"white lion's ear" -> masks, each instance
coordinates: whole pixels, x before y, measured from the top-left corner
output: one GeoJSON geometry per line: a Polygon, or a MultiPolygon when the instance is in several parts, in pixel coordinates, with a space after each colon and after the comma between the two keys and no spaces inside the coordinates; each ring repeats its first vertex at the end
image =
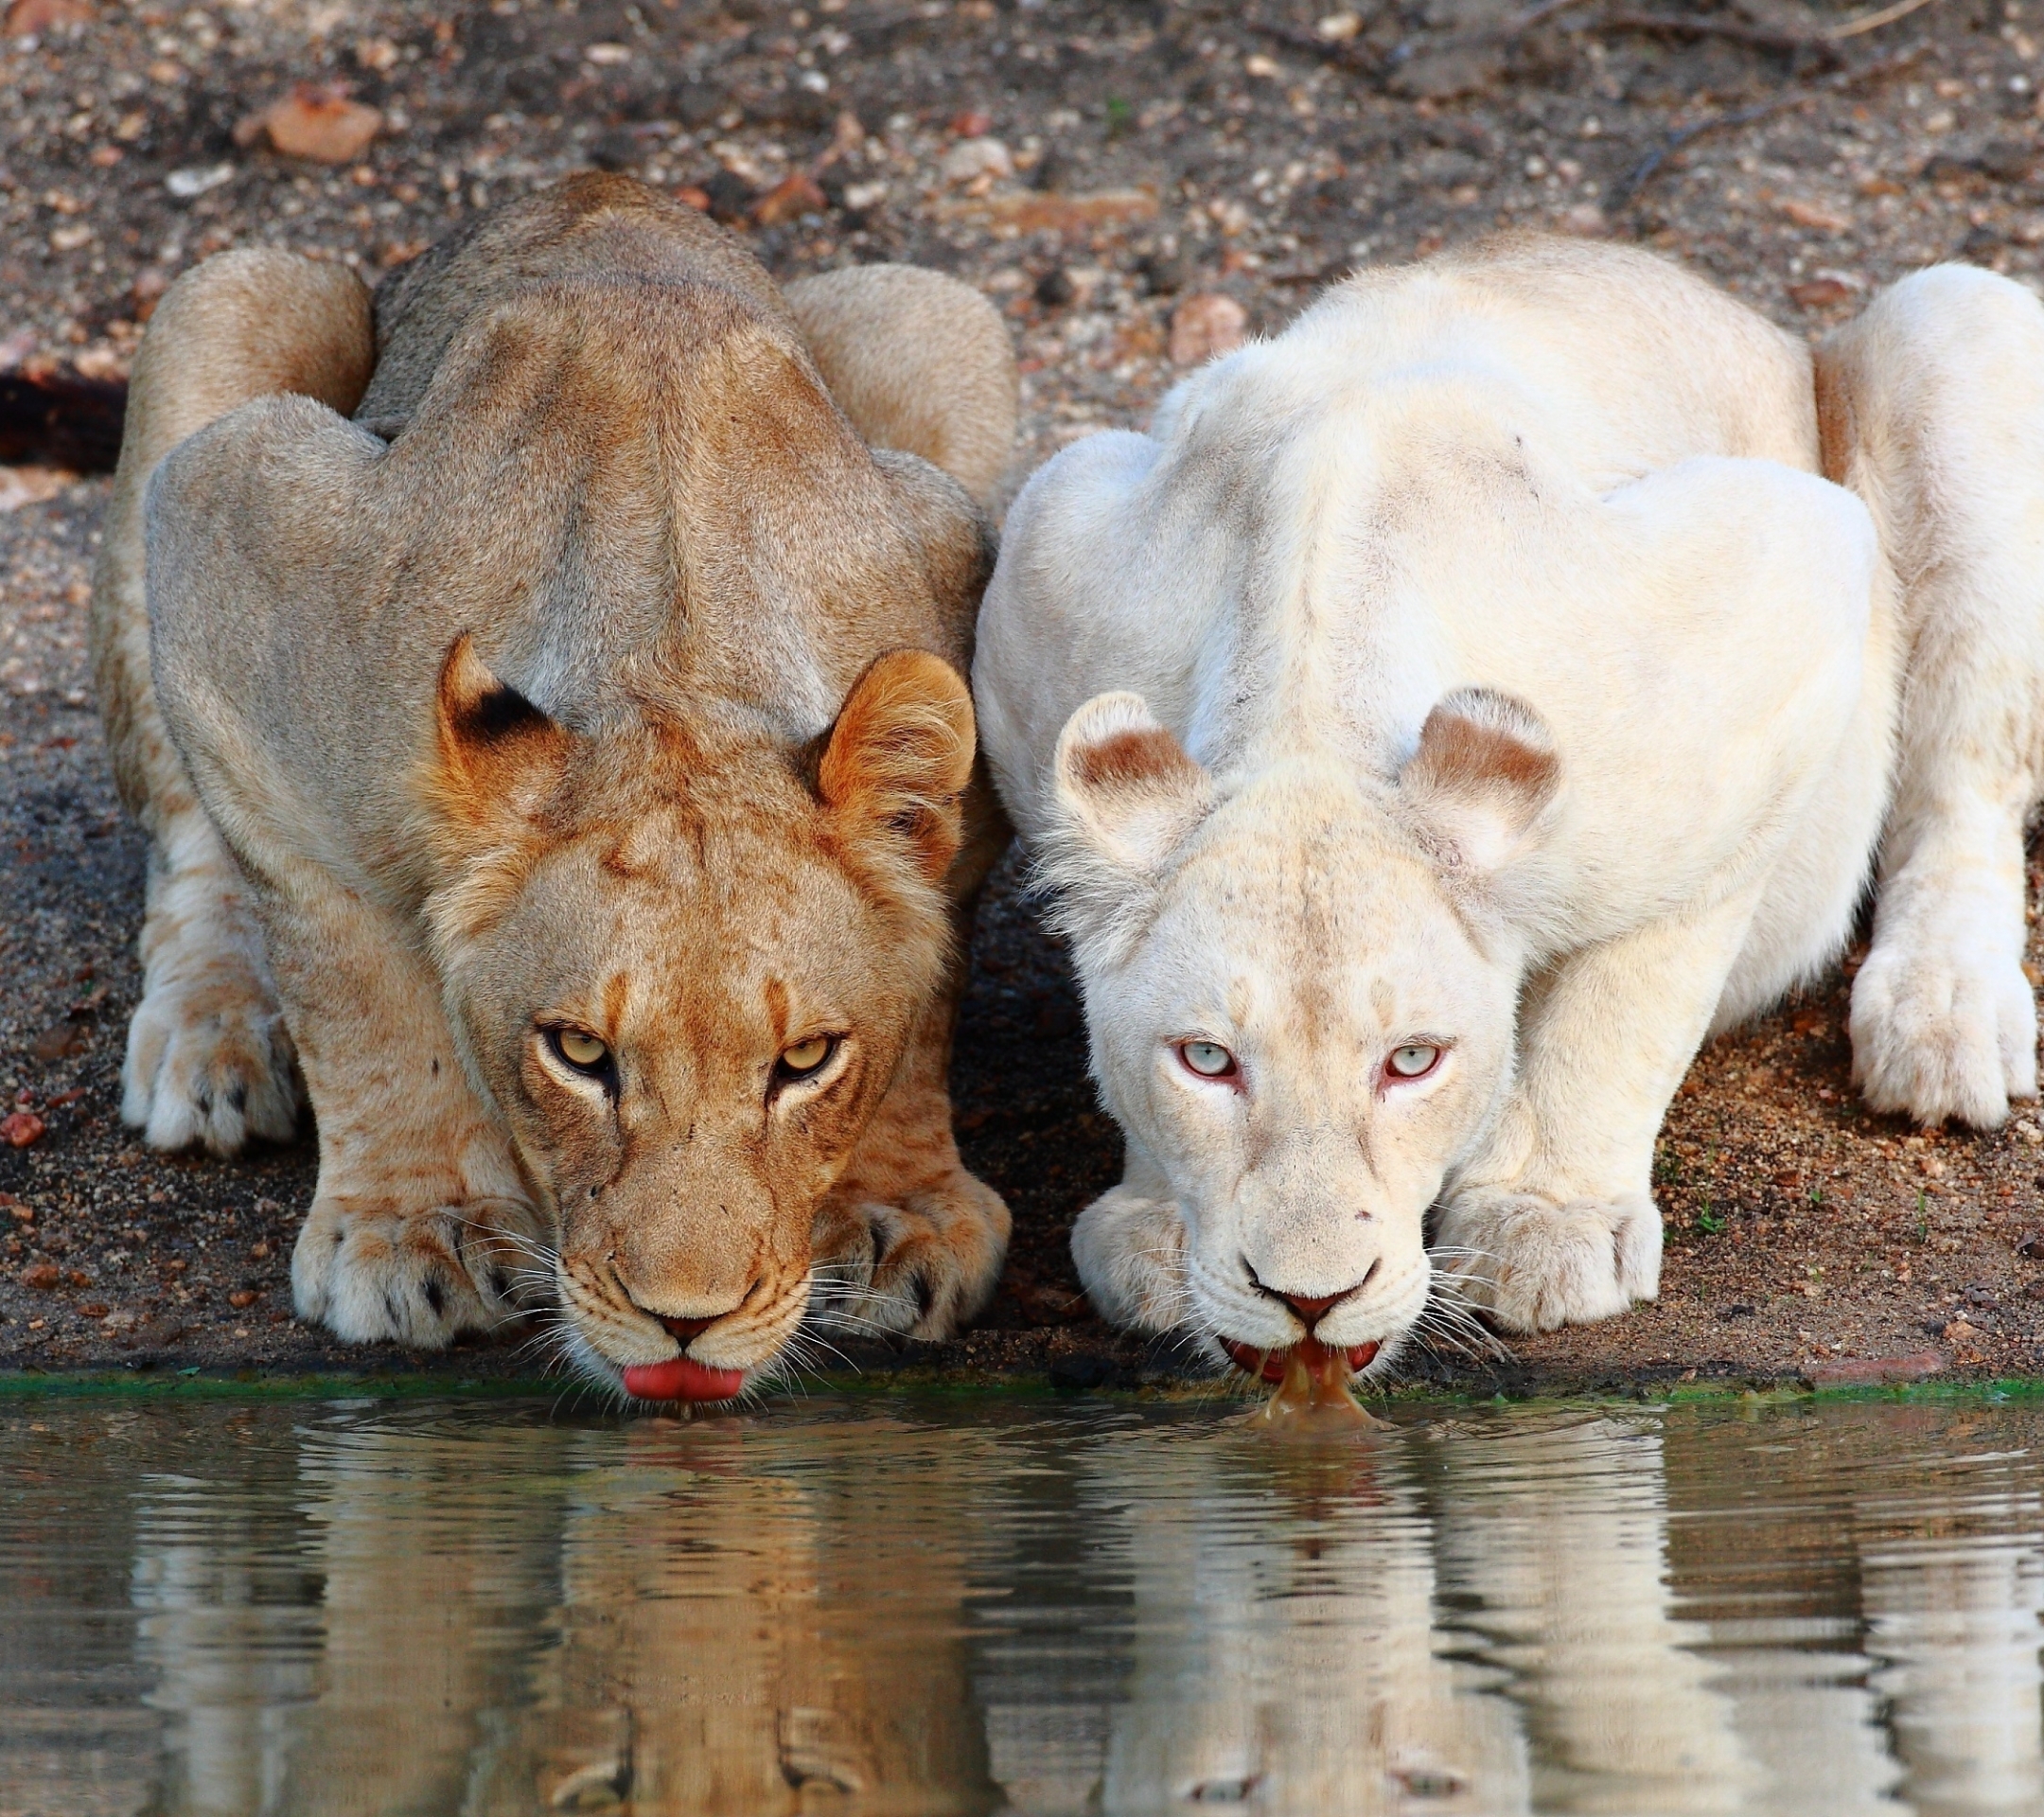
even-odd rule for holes
{"type": "Polygon", "coordinates": [[[1061,914],[1073,931],[1083,935],[1121,912],[1133,897],[1143,896],[1173,852],[1210,812],[1214,802],[1212,780],[1134,693],[1101,694],[1076,711],[1063,729],[1053,760],[1054,834],[1046,856],[1046,879],[1059,894],[1061,914]]]}
{"type": "Polygon", "coordinates": [[[1400,797],[1424,838],[1446,867],[1476,875],[1498,872],[1536,842],[1545,815],[1560,790],[1560,763],[1550,732],[1537,713],[1523,701],[1490,690],[1471,687],[1452,691],[1435,705],[1423,725],[1418,749],[1398,778],[1400,797]]]}

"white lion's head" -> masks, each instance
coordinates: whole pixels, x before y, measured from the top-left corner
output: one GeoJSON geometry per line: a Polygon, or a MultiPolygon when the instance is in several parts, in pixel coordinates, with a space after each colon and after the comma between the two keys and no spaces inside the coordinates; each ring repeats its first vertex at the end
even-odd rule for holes
{"type": "Polygon", "coordinates": [[[1252,1371],[1268,1370],[1306,1338],[1348,1353],[1355,1368],[1386,1362],[1427,1306],[1432,1279],[1423,1223],[1446,1178],[1491,1129],[1512,1073],[1524,956],[1509,906],[1534,866],[1559,797],[1559,765],[1544,725],[1519,701],[1468,688],[1440,700],[1395,780],[1370,780],[1345,757],[1289,759],[1233,785],[1198,765],[1135,694],[1101,695],[1072,715],[1058,743],[1044,873],[1079,962],[1097,1079],[1129,1142],[1128,1179],[1082,1215],[1073,1242],[1084,1279],[1104,1314],[1129,1326],[1197,1331],[1252,1371]]]}

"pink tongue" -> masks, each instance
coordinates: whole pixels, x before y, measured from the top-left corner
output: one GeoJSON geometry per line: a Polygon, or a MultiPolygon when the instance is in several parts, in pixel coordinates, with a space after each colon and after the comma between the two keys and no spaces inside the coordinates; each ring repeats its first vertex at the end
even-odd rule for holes
{"type": "Polygon", "coordinates": [[[649,1400],[717,1401],[730,1399],[741,1392],[743,1370],[712,1368],[683,1355],[656,1364],[627,1367],[624,1373],[624,1385],[627,1394],[649,1400]]]}

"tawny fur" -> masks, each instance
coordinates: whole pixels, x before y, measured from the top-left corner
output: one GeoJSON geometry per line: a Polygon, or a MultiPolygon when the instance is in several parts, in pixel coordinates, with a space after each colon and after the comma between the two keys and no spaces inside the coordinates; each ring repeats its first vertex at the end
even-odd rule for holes
{"type": "Polygon", "coordinates": [[[1212,364],[1168,398],[1150,435],[1101,434],[1064,451],[1016,501],[982,616],[975,685],[995,777],[1074,936],[1101,1086],[1128,1135],[1128,1177],[1079,1219],[1074,1252],[1096,1304],[1137,1328],[1186,1327],[1253,1349],[1379,1344],[1382,1367],[1431,1304],[1436,1323],[1480,1309],[1516,1332],[1608,1317],[1657,1291],[1662,1232],[1649,1173],[1664,1110],[1701,1040],[1771,1004],[1836,959],[1879,857],[1874,943],[1852,997],[1856,1067],[1876,1108],[1993,1126],[2035,1087],[2034,997],[2021,970],[2023,823],[2044,785],[2044,309],[2018,285],[1947,267],[1899,283],[1811,354],[1752,312],[1669,265],[1629,250],[1511,239],[1337,287],[1282,337],[1212,364]],[[1189,1038],[1236,1050],[1242,1071],[1222,1089],[1178,1060],[1189,1038]],[[1387,1056],[1410,1043],[1443,1055],[1418,1084],[1393,1078],[1387,1056]]]}
{"type": "Polygon", "coordinates": [[[434,1346],[530,1306],[599,1374],[687,1352],[711,1368],[761,1368],[819,1308],[855,1325],[943,1334],[985,1300],[1003,1258],[1009,1217],[953,1148],[943,1072],[970,902],[1003,837],[975,757],[965,670],[992,539],[981,509],[1013,437],[1015,374],[998,321],[981,298],[936,273],[875,268],[810,280],[785,298],[733,236],[627,179],[584,176],[475,221],[371,299],[345,270],[267,250],[214,258],[172,287],[145,339],[95,605],[95,658],[123,793],[154,836],[144,998],[130,1036],[127,1115],[164,1147],[290,1133],[301,1078],[319,1126],[320,1181],[292,1264],[298,1311],[349,1338],[434,1346]],[[577,1074],[549,1042],[565,1026],[608,1044],[609,1081],[577,1074]],[[814,1080],[782,1080],[777,1055],[817,1034],[837,1044],[814,1080]]]}

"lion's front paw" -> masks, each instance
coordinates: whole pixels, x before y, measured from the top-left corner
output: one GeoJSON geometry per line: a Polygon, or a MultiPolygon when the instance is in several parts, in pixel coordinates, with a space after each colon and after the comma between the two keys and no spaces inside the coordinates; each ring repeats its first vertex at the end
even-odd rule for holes
{"type": "Polygon", "coordinates": [[[487,1332],[544,1293],[527,1259],[537,1251],[533,1208],[514,1200],[491,1200],[426,1208],[402,1208],[382,1203],[317,1198],[295,1245],[292,1263],[294,1303],[298,1315],[353,1342],[393,1341],[420,1350],[444,1348],[464,1332],[487,1332]]]}
{"type": "Polygon", "coordinates": [[[830,1206],[819,1219],[811,1307],[818,1323],[855,1332],[882,1332],[932,1340],[947,1338],[980,1310],[992,1295],[1005,1259],[1011,1218],[1000,1196],[960,1167],[940,1185],[903,1194],[899,1203],[858,1202],[830,1206]]]}
{"type": "Polygon", "coordinates": [[[1561,1203],[1539,1193],[1476,1189],[1459,1195],[1443,1209],[1430,1250],[1443,1281],[1507,1330],[1527,1333],[1609,1318],[1657,1294],[1662,1244],[1661,1215],[1645,1193],[1561,1203]]]}
{"type": "Polygon", "coordinates": [[[158,1150],[176,1151],[200,1143],[218,1155],[234,1155],[254,1137],[285,1141],[297,1130],[301,1100],[292,1043],[267,981],[249,965],[219,963],[196,979],[169,980],[149,991],[132,1019],[123,1071],[122,1118],[158,1150]]]}
{"type": "Polygon", "coordinates": [[[1075,1263],[1087,1295],[1102,1317],[1120,1328],[1165,1333],[1186,1323],[1192,1312],[1186,1260],[1186,1229],[1177,1203],[1142,1196],[1123,1185],[1111,1190],[1087,1207],[1075,1223],[1071,1241],[1075,1263]]]}
{"type": "Polygon", "coordinates": [[[2036,1096],[2036,1014],[2034,995],[2018,960],[1986,941],[1902,937],[1877,942],[1853,984],[1850,1019],[1855,1078],[1870,1108],[1904,1113],[1928,1125],[1954,1118],[1978,1128],[1997,1128],[2007,1119],[2009,1099],[2036,1096]]]}

